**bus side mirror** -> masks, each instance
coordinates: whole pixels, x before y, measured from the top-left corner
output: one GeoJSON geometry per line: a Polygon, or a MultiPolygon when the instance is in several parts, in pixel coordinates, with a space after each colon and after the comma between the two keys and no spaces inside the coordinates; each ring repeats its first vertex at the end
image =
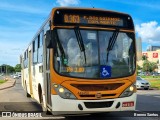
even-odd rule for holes
{"type": "Polygon", "coordinates": [[[46,47],[49,48],[54,48],[54,40],[52,36],[53,36],[52,33],[53,35],[53,31],[52,30],[48,30],[47,32],[46,30],[46,47]]]}

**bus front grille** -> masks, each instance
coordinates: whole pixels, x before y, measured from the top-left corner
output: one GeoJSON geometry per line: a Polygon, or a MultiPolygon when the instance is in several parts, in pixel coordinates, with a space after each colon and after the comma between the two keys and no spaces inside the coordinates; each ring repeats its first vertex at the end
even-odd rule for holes
{"type": "MultiPolygon", "coordinates": [[[[112,97],[117,95],[115,94],[103,94],[101,95],[102,99],[104,97],[112,97]]],[[[92,94],[88,95],[80,95],[80,97],[96,97],[96,95],[92,94]]]]}
{"type": "Polygon", "coordinates": [[[112,83],[108,84],[72,84],[70,85],[82,91],[106,91],[109,90],[107,91],[111,90],[115,90],[121,86],[125,84],[123,83],[112,83]]]}
{"type": "Polygon", "coordinates": [[[107,108],[112,106],[113,102],[114,101],[108,101],[106,102],[84,102],[84,103],[87,109],[88,108],[107,108]]]}

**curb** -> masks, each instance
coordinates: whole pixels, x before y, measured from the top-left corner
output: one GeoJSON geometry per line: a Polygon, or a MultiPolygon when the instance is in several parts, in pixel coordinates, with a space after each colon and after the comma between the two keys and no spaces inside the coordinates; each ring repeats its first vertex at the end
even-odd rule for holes
{"type": "Polygon", "coordinates": [[[148,90],[160,90],[158,87],[152,87],[148,90]]]}
{"type": "Polygon", "coordinates": [[[17,80],[11,79],[13,80],[9,79],[5,84],[4,82],[1,86],[0,84],[0,90],[2,90],[13,87],[15,85],[16,81],[17,80]],[[10,83],[11,82],[13,83],[10,83]],[[8,85],[7,86],[7,84],[8,84],[8,85]]]}

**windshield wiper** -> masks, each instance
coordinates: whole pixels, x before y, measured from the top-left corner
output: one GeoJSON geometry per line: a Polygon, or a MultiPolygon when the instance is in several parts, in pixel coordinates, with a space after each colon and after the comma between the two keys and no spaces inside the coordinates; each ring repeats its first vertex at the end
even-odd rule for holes
{"type": "Polygon", "coordinates": [[[75,33],[77,38],[78,44],[80,48],[80,51],[84,53],[85,65],[86,63],[86,57],[85,48],[82,37],[80,31],[78,27],[77,27],[73,30],[75,30],[75,33]]]}
{"type": "Polygon", "coordinates": [[[108,58],[110,50],[112,50],[114,46],[117,39],[118,33],[119,35],[119,30],[117,28],[113,33],[109,40],[109,41],[107,49],[107,61],[108,63],[108,58]]]}
{"type": "Polygon", "coordinates": [[[65,53],[62,45],[58,37],[58,36],[56,29],[53,33],[55,34],[52,36],[56,37],[54,38],[58,44],[60,52],[61,52],[62,59],[63,61],[65,57],[65,53]]]}

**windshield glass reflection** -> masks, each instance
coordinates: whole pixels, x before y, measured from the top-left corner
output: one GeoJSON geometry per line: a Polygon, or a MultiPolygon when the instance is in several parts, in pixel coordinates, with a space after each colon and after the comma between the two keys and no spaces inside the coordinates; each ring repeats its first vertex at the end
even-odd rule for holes
{"type": "Polygon", "coordinates": [[[133,43],[134,36],[132,33],[128,33],[118,32],[118,33],[113,45],[112,44],[112,49],[108,50],[110,44],[109,43],[110,39],[113,35],[114,31],[108,31],[86,30],[81,30],[77,31],[73,29],[57,29],[58,37],[57,47],[57,51],[54,56],[54,65],[56,71],[60,74],[67,76],[86,78],[104,78],[102,77],[101,76],[101,70],[107,74],[111,74],[107,77],[111,78],[116,77],[121,77],[131,75],[135,70],[135,51],[133,43]],[[63,48],[64,54],[62,51],[63,48]]]}

